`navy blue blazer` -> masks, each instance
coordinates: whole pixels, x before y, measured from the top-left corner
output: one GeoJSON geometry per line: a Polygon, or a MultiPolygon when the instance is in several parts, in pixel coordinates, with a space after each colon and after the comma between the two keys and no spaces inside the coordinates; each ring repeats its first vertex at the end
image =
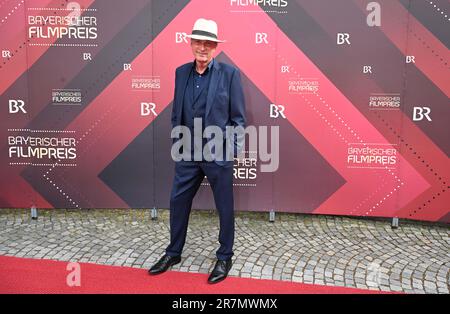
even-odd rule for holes
{"type": "MultiPolygon", "coordinates": [[[[205,119],[203,122],[205,128],[211,125],[219,126],[224,132],[224,141],[223,152],[226,148],[225,138],[226,136],[225,131],[227,126],[231,126],[235,127],[240,126],[244,129],[246,125],[245,108],[245,101],[241,83],[240,73],[238,69],[233,66],[215,60],[211,69],[211,74],[206,104],[205,119]]],[[[182,115],[183,99],[188,80],[193,65],[193,61],[176,68],[175,87],[171,121],[172,121],[172,128],[181,124],[182,115]]],[[[235,156],[242,148],[242,144],[235,138],[233,142],[235,151],[235,156]]],[[[215,160],[216,164],[223,165],[231,164],[234,162],[219,161],[215,160]]]]}

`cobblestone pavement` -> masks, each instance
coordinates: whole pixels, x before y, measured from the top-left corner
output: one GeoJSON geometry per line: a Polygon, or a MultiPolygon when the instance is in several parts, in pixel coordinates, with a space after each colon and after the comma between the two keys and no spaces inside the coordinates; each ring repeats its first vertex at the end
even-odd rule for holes
{"type": "MultiPolygon", "coordinates": [[[[389,221],[326,216],[291,214],[277,214],[275,223],[268,222],[268,213],[236,213],[236,231],[234,265],[229,275],[234,276],[280,280],[336,286],[343,286],[388,291],[400,291],[408,293],[449,293],[450,255],[449,227],[417,222],[401,221],[398,229],[392,229],[389,221]]],[[[0,255],[127,266],[147,269],[151,267],[163,253],[169,238],[169,210],[158,210],[158,220],[150,220],[150,210],[39,210],[39,220],[31,220],[29,210],[1,209],[0,214],[0,255]]],[[[173,270],[202,273],[209,273],[214,265],[218,233],[218,215],[213,211],[192,211],[187,239],[181,263],[173,267],[173,270]]]]}

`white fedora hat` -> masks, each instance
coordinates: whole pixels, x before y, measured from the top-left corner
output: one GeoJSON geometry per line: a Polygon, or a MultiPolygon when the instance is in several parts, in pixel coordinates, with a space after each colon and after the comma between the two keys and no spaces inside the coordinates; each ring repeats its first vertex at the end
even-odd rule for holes
{"type": "Polygon", "coordinates": [[[186,36],[193,39],[203,40],[207,40],[217,42],[226,42],[223,40],[219,40],[217,35],[218,33],[218,28],[216,22],[212,20],[207,20],[203,18],[199,18],[195,23],[191,34],[186,36]]]}

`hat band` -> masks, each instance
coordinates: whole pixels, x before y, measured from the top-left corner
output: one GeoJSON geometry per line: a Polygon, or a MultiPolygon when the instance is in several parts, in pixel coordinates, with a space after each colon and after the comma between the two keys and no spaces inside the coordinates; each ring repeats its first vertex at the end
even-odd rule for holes
{"type": "Polygon", "coordinates": [[[205,31],[199,30],[193,30],[192,33],[192,35],[201,35],[211,37],[217,39],[217,35],[213,33],[205,31]]]}

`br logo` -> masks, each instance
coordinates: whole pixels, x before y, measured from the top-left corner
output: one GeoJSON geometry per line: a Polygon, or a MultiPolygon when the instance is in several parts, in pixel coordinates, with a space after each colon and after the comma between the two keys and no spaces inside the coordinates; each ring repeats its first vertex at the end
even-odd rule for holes
{"type": "Polygon", "coordinates": [[[289,70],[290,66],[283,66],[285,65],[281,66],[281,73],[290,73],[289,70]]]}
{"type": "Polygon", "coordinates": [[[147,116],[151,114],[152,114],[155,116],[157,116],[157,114],[155,110],[156,106],[156,104],[154,103],[141,102],[141,116],[147,116]]]}
{"type": "Polygon", "coordinates": [[[186,35],[188,35],[184,32],[176,32],[175,35],[175,41],[177,44],[180,43],[188,43],[188,41],[186,35]]]}
{"type": "Polygon", "coordinates": [[[268,44],[268,42],[267,37],[268,37],[267,33],[256,33],[256,37],[255,42],[257,44],[268,44]]]}
{"type": "Polygon", "coordinates": [[[346,44],[350,45],[351,44],[349,40],[350,36],[350,34],[348,33],[337,33],[337,44],[340,45],[346,44]]]}
{"type": "Polygon", "coordinates": [[[432,121],[431,117],[428,115],[431,113],[431,109],[428,107],[414,107],[413,110],[413,121],[422,121],[425,117],[428,121],[432,121]]]}
{"type": "Polygon", "coordinates": [[[278,106],[274,104],[270,104],[270,117],[273,118],[277,118],[280,116],[285,119],[286,119],[286,117],[284,113],[285,107],[282,105],[278,105],[278,106]]]}
{"type": "Polygon", "coordinates": [[[27,113],[25,109],[24,110],[25,102],[22,100],[9,100],[9,113],[19,113],[20,111],[23,113],[27,113]]]}

